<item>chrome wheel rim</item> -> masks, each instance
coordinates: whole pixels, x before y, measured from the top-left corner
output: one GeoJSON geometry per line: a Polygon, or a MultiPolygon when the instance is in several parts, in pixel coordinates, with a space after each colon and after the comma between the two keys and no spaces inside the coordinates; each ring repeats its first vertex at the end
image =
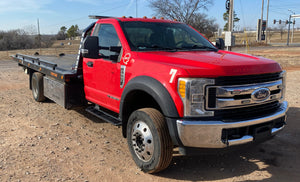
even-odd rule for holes
{"type": "Polygon", "coordinates": [[[132,137],[132,145],[133,149],[140,160],[147,162],[152,158],[154,151],[154,145],[153,136],[149,127],[145,122],[141,121],[138,121],[134,124],[131,139],[132,137]]]}
{"type": "Polygon", "coordinates": [[[32,83],[32,87],[33,93],[34,98],[37,98],[38,92],[37,84],[34,80],[32,83]]]}

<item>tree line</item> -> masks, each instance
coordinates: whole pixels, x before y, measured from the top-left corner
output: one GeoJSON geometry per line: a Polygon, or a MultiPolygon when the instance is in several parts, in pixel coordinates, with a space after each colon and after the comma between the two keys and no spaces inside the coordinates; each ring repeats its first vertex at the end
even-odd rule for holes
{"type": "Polygon", "coordinates": [[[33,33],[29,31],[26,31],[22,29],[13,30],[5,31],[0,31],[0,51],[14,50],[21,49],[27,49],[44,48],[48,48],[52,46],[55,40],[64,40],[67,38],[75,37],[79,35],[79,29],[78,25],[72,25],[68,30],[65,26],[61,27],[60,31],[55,35],[33,35],[33,33]]]}
{"type": "Polygon", "coordinates": [[[0,31],[0,51],[23,49],[44,48],[50,47],[53,43],[55,39],[55,37],[54,36],[46,35],[32,35],[24,30],[20,29],[16,30],[4,31],[0,31]]]}

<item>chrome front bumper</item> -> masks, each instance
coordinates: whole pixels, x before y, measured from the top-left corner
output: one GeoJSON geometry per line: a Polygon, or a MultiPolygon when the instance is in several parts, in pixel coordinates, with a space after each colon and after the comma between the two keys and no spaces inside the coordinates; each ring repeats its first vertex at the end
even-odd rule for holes
{"type": "MultiPolygon", "coordinates": [[[[281,105],[277,112],[271,115],[257,119],[245,120],[238,122],[231,122],[231,123],[220,121],[197,121],[181,120],[177,120],[177,126],[179,137],[182,143],[186,147],[209,148],[224,148],[230,146],[248,143],[254,141],[254,136],[248,135],[243,136],[239,139],[229,140],[225,144],[222,140],[222,130],[225,129],[237,128],[250,126],[265,123],[285,116],[288,109],[288,104],[285,100],[281,105]]],[[[279,128],[272,128],[271,135],[273,135],[284,128],[283,126],[279,128]]]]}

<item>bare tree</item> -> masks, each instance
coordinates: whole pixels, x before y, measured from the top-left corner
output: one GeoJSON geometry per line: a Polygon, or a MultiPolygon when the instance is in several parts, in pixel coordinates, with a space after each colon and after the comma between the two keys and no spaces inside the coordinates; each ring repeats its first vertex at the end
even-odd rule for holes
{"type": "Polygon", "coordinates": [[[276,32],[279,32],[280,34],[280,38],[282,41],[283,37],[283,36],[285,32],[285,26],[287,25],[281,24],[280,24],[276,27],[272,29],[276,32]]]}
{"type": "Polygon", "coordinates": [[[267,36],[268,34],[268,39],[271,43],[271,39],[275,32],[275,29],[271,28],[267,28],[269,29],[266,31],[268,31],[267,36]]]}
{"type": "Polygon", "coordinates": [[[152,0],[154,1],[149,1],[150,3],[150,7],[153,8],[157,15],[160,16],[170,19],[175,19],[181,22],[183,22],[192,26],[196,29],[202,33],[204,33],[208,38],[213,36],[213,32],[217,31],[218,27],[219,26],[215,23],[215,19],[209,19],[206,14],[198,12],[202,9],[207,10],[207,9],[213,2],[213,0],[152,0]]]}
{"type": "Polygon", "coordinates": [[[207,10],[208,6],[212,4],[212,0],[152,0],[154,1],[149,1],[150,3],[150,7],[153,8],[157,15],[160,16],[165,17],[169,19],[176,19],[187,24],[190,24],[194,16],[198,13],[200,9],[204,9],[207,10]]]}
{"type": "Polygon", "coordinates": [[[57,33],[56,38],[58,40],[64,40],[65,39],[67,35],[66,34],[67,28],[64,26],[63,26],[59,29],[61,30],[57,33]]]}
{"type": "Polygon", "coordinates": [[[210,18],[212,19],[207,18],[207,15],[205,14],[199,13],[195,13],[197,14],[193,15],[190,21],[190,25],[196,29],[200,32],[204,34],[205,34],[206,37],[209,38],[214,36],[214,31],[215,33],[218,29],[218,25],[215,23],[215,19],[210,18]]]}

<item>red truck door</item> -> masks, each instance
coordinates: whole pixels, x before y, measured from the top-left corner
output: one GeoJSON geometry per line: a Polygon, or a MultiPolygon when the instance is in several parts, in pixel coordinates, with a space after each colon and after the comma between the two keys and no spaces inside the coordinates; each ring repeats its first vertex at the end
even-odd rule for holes
{"type": "MultiPolygon", "coordinates": [[[[121,66],[119,61],[122,55],[119,55],[118,61],[114,61],[107,58],[94,59],[84,58],[83,63],[83,72],[84,76],[85,92],[87,100],[114,111],[118,113],[119,109],[120,95],[117,94],[122,92],[120,92],[120,68],[121,66]]],[[[116,31],[115,27],[111,24],[96,24],[94,31],[93,36],[98,36],[99,40],[99,46],[104,47],[117,46],[121,46],[120,40],[116,31]]],[[[116,55],[118,53],[107,50],[100,49],[98,54],[105,56],[116,55]]]]}

